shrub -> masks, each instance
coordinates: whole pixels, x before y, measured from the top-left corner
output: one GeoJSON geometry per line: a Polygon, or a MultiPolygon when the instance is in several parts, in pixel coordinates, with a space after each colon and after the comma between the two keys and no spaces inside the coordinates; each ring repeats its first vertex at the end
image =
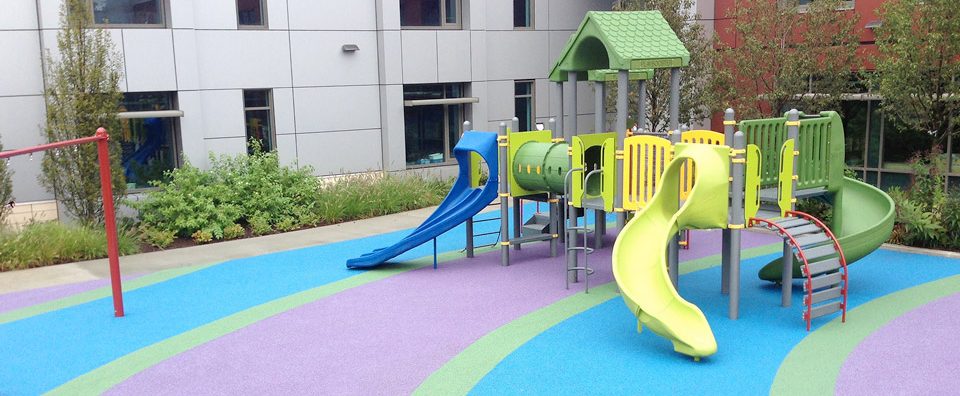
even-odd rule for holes
{"type": "Polygon", "coordinates": [[[234,239],[242,237],[245,235],[245,230],[241,225],[234,223],[224,229],[224,234],[223,239],[234,239]]]}
{"type": "MultiPolygon", "coordinates": [[[[30,223],[18,231],[7,229],[0,231],[0,271],[15,270],[62,263],[103,258],[107,256],[106,238],[103,228],[97,227],[65,225],[58,222],[30,223]]],[[[137,237],[129,228],[118,231],[120,255],[139,253],[139,245],[137,237]]]]}
{"type": "Polygon", "coordinates": [[[141,239],[145,242],[160,249],[164,249],[173,243],[176,237],[175,232],[155,229],[148,227],[141,227],[141,239]]]}
{"type": "Polygon", "coordinates": [[[904,190],[893,188],[888,192],[896,204],[896,219],[894,231],[891,237],[890,242],[922,247],[937,248],[960,249],[960,238],[955,237],[960,233],[960,191],[953,189],[948,190],[945,185],[946,164],[939,150],[935,149],[924,155],[917,155],[911,161],[911,167],[914,171],[913,182],[910,189],[904,190]]]}
{"type": "Polygon", "coordinates": [[[255,216],[251,218],[250,217],[249,222],[253,235],[263,235],[271,233],[273,230],[269,222],[263,217],[255,216]]]}
{"type": "Polygon", "coordinates": [[[194,241],[199,244],[203,244],[211,242],[215,238],[210,232],[203,230],[199,230],[194,232],[191,236],[194,241]]]}

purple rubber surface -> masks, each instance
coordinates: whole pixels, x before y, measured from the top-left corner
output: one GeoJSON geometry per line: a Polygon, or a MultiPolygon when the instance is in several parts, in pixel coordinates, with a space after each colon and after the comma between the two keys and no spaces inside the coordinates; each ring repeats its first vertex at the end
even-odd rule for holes
{"type": "Polygon", "coordinates": [[[927,395],[957,394],[960,390],[960,360],[956,359],[960,351],[960,334],[956,333],[960,325],[960,294],[954,294],[926,304],[893,320],[863,340],[848,357],[840,371],[835,388],[837,394],[848,395],[902,395],[906,394],[927,395]]]}
{"type": "MultiPolygon", "coordinates": [[[[9,293],[0,295],[0,313],[7,312],[43,303],[108,286],[110,283],[109,279],[101,279],[76,283],[9,293]]],[[[123,277],[124,282],[134,277],[123,277]]]]}
{"type": "MultiPolygon", "coordinates": [[[[572,294],[583,292],[583,283],[573,284],[569,290],[564,290],[563,257],[550,258],[547,242],[525,246],[522,251],[511,250],[512,266],[499,266],[500,252],[494,252],[442,264],[438,272],[426,267],[354,288],[267,319],[176,356],[146,370],[111,389],[110,394],[281,394],[298,393],[349,394],[408,394],[428,376],[479,338],[507,323],[572,294]]],[[[681,252],[681,261],[719,253],[720,231],[694,232],[693,249],[681,252]]],[[[592,286],[612,281],[610,257],[614,236],[607,236],[605,247],[590,256],[590,264],[597,272],[590,278],[592,286]]],[[[780,241],[777,237],[745,232],[743,241],[744,249],[780,241]]]]}

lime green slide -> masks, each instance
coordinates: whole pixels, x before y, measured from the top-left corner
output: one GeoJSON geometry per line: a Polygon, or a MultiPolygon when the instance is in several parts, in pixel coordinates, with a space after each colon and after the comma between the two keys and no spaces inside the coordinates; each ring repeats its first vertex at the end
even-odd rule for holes
{"type": "Polygon", "coordinates": [[[728,186],[730,149],[726,146],[678,143],[675,147],[675,155],[658,184],[658,191],[643,211],[639,212],[621,231],[614,245],[612,261],[614,276],[627,306],[638,317],[638,332],[644,324],[655,333],[672,341],[675,351],[697,358],[713,355],[717,350],[717,344],[709,324],[699,308],[680,297],[670,280],[666,263],[666,249],[671,238],[684,228],[725,228],[727,224],[728,186]],[[695,161],[698,172],[697,182],[683,206],[679,208],[679,192],[681,169],[688,159],[695,161]]]}
{"type": "MultiPolygon", "coordinates": [[[[848,265],[864,257],[878,248],[888,240],[894,226],[895,214],[895,205],[891,197],[874,186],[849,178],[844,178],[842,184],[833,197],[833,219],[830,225],[840,244],[848,265]]],[[[779,258],[761,268],[759,275],[760,279],[777,282],[782,279],[782,265],[779,258]]],[[[802,278],[801,263],[795,259],[793,278],[802,278]]]]}

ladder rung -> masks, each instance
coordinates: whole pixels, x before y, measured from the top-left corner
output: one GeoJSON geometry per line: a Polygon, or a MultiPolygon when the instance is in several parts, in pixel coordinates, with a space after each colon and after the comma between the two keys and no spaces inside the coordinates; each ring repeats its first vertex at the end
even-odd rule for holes
{"type": "Polygon", "coordinates": [[[587,254],[590,254],[594,252],[594,248],[576,246],[574,247],[569,247],[565,249],[568,251],[586,251],[587,254]]]}
{"type": "Polygon", "coordinates": [[[825,234],[821,233],[819,234],[808,234],[795,239],[798,246],[801,247],[809,246],[832,240],[825,234]]]}
{"type": "Polygon", "coordinates": [[[838,284],[838,286],[820,291],[817,292],[805,297],[805,305],[809,306],[815,304],[828,300],[842,297],[842,288],[838,284]]]}
{"type": "Polygon", "coordinates": [[[828,286],[839,284],[842,280],[842,275],[838,272],[834,273],[815,277],[810,282],[812,286],[808,288],[807,286],[807,282],[804,282],[804,290],[807,291],[819,289],[828,286]]]}
{"type": "Polygon", "coordinates": [[[821,232],[821,228],[813,224],[804,225],[787,229],[790,234],[795,236],[800,235],[821,232]]]}
{"type": "Polygon", "coordinates": [[[815,307],[810,310],[810,319],[812,319],[833,313],[840,311],[842,304],[840,301],[836,301],[830,303],[815,307]]]}
{"type": "Polygon", "coordinates": [[[784,228],[788,228],[803,225],[810,224],[810,222],[804,219],[789,217],[774,221],[776,224],[784,228]]]}
{"type": "Polygon", "coordinates": [[[835,257],[825,260],[810,263],[802,268],[806,275],[815,276],[824,273],[831,272],[841,267],[839,257],[835,257]],[[809,269],[809,274],[806,273],[809,269]]]}
{"type": "Polygon", "coordinates": [[[490,235],[499,234],[500,232],[498,231],[494,231],[496,232],[491,232],[476,234],[474,234],[474,238],[479,237],[490,235]]]}
{"type": "Polygon", "coordinates": [[[834,244],[827,244],[829,245],[819,246],[804,250],[804,254],[808,261],[812,261],[820,258],[835,255],[837,254],[834,244]]]}

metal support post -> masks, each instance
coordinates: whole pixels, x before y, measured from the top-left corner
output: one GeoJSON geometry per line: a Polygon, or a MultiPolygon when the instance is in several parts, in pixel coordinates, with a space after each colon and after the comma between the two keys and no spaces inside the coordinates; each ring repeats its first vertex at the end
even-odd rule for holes
{"type": "Polygon", "coordinates": [[[646,109],[647,105],[646,80],[640,80],[638,85],[639,85],[638,95],[639,95],[638,105],[637,132],[638,134],[643,133],[646,128],[647,120],[647,114],[646,109]]]}
{"type": "MultiPolygon", "coordinates": [[[[782,307],[788,307],[791,305],[793,276],[793,250],[785,237],[783,244],[782,273],[781,285],[782,289],[782,307]]],[[[795,151],[799,147],[798,143],[799,127],[799,112],[795,109],[791,109],[787,114],[787,139],[794,141],[795,151]]],[[[795,210],[795,203],[794,203],[797,185],[797,179],[793,177],[790,201],[790,209],[795,210]]],[[[794,175],[796,175],[797,169],[797,155],[792,155],[794,175]]]]}
{"type": "Polygon", "coordinates": [[[623,193],[624,189],[622,177],[624,170],[623,158],[622,154],[624,149],[624,141],[626,137],[628,104],[629,78],[629,70],[618,70],[618,85],[616,109],[616,124],[615,126],[617,134],[616,145],[616,152],[622,155],[617,155],[616,164],[614,202],[614,209],[616,213],[616,224],[618,229],[622,229],[626,222],[626,214],[623,210],[623,193]]]}
{"type": "Polygon", "coordinates": [[[509,214],[509,188],[508,167],[511,165],[507,163],[508,159],[508,155],[507,130],[506,123],[501,122],[498,129],[499,173],[499,184],[500,210],[501,222],[500,220],[501,250],[501,265],[505,266],[509,266],[509,241],[510,241],[508,224],[509,214]]]}
{"type": "MultiPolygon", "coordinates": [[[[730,230],[728,269],[729,311],[729,319],[737,319],[739,314],[740,282],[741,235],[742,231],[740,227],[730,230]]],[[[746,225],[743,202],[744,198],[745,178],[744,173],[746,164],[737,162],[732,165],[731,202],[729,214],[730,225],[741,226],[746,225]]],[[[746,146],[746,139],[743,132],[738,131],[734,134],[733,147],[737,150],[743,150],[746,146]]],[[[742,154],[744,159],[747,154],[742,154]]]]}
{"type": "MultiPolygon", "coordinates": [[[[472,216],[467,219],[466,224],[466,242],[465,249],[467,258],[471,258],[475,257],[475,251],[474,240],[475,236],[474,227],[474,218],[472,216]]],[[[461,137],[466,132],[472,130],[472,126],[470,121],[464,121],[462,126],[461,137]]],[[[471,169],[470,175],[473,175],[476,170],[471,169]]],[[[473,163],[471,160],[471,166],[473,163]]]]}
{"type": "Polygon", "coordinates": [[[606,105],[606,83],[602,81],[594,82],[595,96],[595,120],[594,133],[605,133],[606,105]]]}
{"type": "MultiPolygon", "coordinates": [[[[568,118],[564,127],[564,139],[569,143],[577,131],[577,109],[576,96],[577,72],[567,72],[567,88],[564,92],[566,97],[564,102],[568,118]]],[[[567,229],[566,244],[576,244],[576,234],[577,214],[576,208],[571,205],[566,205],[567,214],[567,229]]],[[[578,276],[577,271],[570,271],[569,269],[578,267],[578,258],[576,250],[567,249],[567,281],[573,283],[578,282],[578,276]]],[[[568,157],[568,167],[572,168],[572,157],[568,157]]]]}
{"type": "Polygon", "coordinates": [[[552,119],[552,124],[550,128],[552,132],[552,138],[557,138],[564,137],[564,132],[565,104],[564,82],[557,82],[556,86],[557,88],[557,102],[559,106],[557,110],[558,114],[556,118],[552,119]]]}
{"type": "MultiPolygon", "coordinates": [[[[514,239],[518,239],[522,236],[522,232],[521,234],[523,220],[522,219],[522,199],[513,196],[512,201],[512,210],[513,208],[512,223],[513,232],[512,234],[514,239]]],[[[514,244],[514,250],[521,250],[520,244],[514,244]]]]}
{"type": "MultiPolygon", "coordinates": [[[[729,291],[730,267],[730,259],[732,246],[731,243],[731,231],[728,227],[721,231],[722,235],[722,243],[721,256],[722,260],[721,267],[721,293],[726,295],[729,291]]],[[[734,136],[735,126],[735,111],[731,108],[727,108],[724,114],[724,134],[727,145],[733,147],[735,146],[734,136]]],[[[733,217],[731,213],[729,223],[734,224],[733,217]]],[[[733,173],[733,165],[731,162],[730,168],[731,176],[733,173]]],[[[731,194],[733,189],[731,188],[731,194]]]]}

